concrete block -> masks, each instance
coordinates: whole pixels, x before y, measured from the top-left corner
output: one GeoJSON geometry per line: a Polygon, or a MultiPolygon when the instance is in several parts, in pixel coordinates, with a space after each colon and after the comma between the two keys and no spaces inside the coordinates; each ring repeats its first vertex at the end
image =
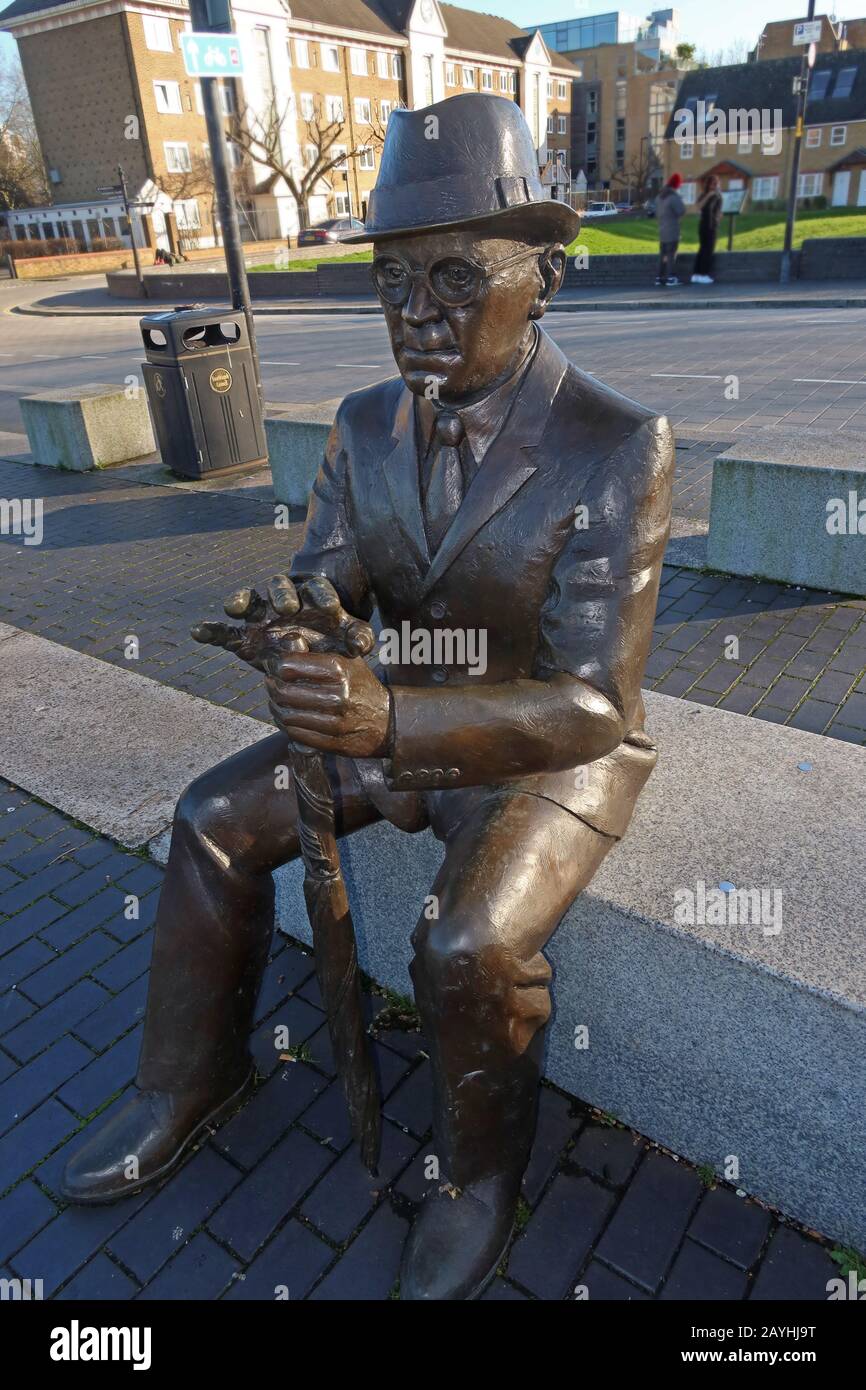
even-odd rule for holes
{"type": "Polygon", "coordinates": [[[709,566],[718,571],[863,596],[866,592],[866,440],[854,434],[777,428],[744,435],[714,462],[707,558],[709,566]]]}
{"type": "Polygon", "coordinates": [[[266,437],[275,498],[286,505],[306,508],[310,492],[322,460],[329,433],[334,421],[339,401],[335,400],[311,404],[270,407],[265,422],[266,437]]]}
{"type": "Polygon", "coordinates": [[[83,386],[45,392],[21,398],[19,404],[35,462],[41,465],[80,471],[99,468],[141,457],[155,451],[156,446],[144,391],[140,389],[132,398],[126,395],[124,388],[109,383],[90,383],[83,386]]]}
{"type": "MultiPolygon", "coordinates": [[[[589,889],[567,913],[547,950],[554,969],[554,1014],[547,1040],[546,1073],[557,1084],[684,1156],[721,1172],[736,1158],[739,1186],[789,1215],[849,1245],[866,1248],[866,1133],[866,968],[863,961],[866,930],[866,749],[652,693],[646,695],[648,725],[660,744],[660,762],[640,801],[627,838],[610,853],[589,889]],[[778,905],[782,918],[737,926],[731,906],[718,924],[701,901],[731,903],[721,884],[764,891],[768,910],[778,905]],[[588,1028],[588,1048],[575,1047],[575,1029],[588,1028]],[[685,921],[691,893],[695,920],[685,921]]],[[[442,858],[442,847],[428,831],[411,837],[380,823],[342,842],[341,851],[363,966],[374,978],[409,994],[409,936],[442,858]]],[[[277,873],[279,923],[290,935],[310,941],[298,863],[277,873]]]]}

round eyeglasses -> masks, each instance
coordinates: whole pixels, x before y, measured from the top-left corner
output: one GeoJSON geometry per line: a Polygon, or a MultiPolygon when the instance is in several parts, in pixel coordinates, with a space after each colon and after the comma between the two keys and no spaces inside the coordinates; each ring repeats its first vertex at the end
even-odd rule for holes
{"type": "Polygon", "coordinates": [[[424,284],[433,297],[446,307],[460,307],[470,304],[480,296],[492,273],[518,261],[543,254],[539,248],[527,248],[519,252],[492,262],[477,262],[464,257],[448,256],[438,258],[422,268],[414,269],[401,257],[394,254],[385,254],[375,257],[372,266],[372,279],[377,292],[383,301],[394,306],[401,306],[406,303],[417,280],[424,284]]]}

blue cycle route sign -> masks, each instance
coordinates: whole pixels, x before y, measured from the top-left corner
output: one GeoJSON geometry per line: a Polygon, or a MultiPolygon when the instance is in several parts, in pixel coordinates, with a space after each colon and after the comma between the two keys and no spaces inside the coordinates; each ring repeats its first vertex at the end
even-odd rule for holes
{"type": "Polygon", "coordinates": [[[220,34],[185,32],[180,35],[182,53],[187,74],[193,77],[234,77],[243,75],[243,60],[238,36],[233,34],[220,34]]]}

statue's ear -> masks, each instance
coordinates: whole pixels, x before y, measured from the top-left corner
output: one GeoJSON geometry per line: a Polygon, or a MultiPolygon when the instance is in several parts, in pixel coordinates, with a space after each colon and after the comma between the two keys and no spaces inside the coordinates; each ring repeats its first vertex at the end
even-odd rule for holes
{"type": "Polygon", "coordinates": [[[530,317],[536,319],[541,318],[551,301],[562,285],[567,262],[566,252],[562,245],[558,244],[547,248],[539,257],[538,267],[542,280],[542,286],[530,311],[530,317]]]}

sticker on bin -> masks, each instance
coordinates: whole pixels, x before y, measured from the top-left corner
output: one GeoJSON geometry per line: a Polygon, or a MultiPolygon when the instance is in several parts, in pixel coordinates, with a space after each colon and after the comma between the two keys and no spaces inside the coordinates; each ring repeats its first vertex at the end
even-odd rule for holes
{"type": "Polygon", "coordinates": [[[230,372],[224,368],[218,368],[211,372],[210,377],[210,384],[213,391],[220,394],[224,394],[230,390],[233,378],[230,372]]]}

